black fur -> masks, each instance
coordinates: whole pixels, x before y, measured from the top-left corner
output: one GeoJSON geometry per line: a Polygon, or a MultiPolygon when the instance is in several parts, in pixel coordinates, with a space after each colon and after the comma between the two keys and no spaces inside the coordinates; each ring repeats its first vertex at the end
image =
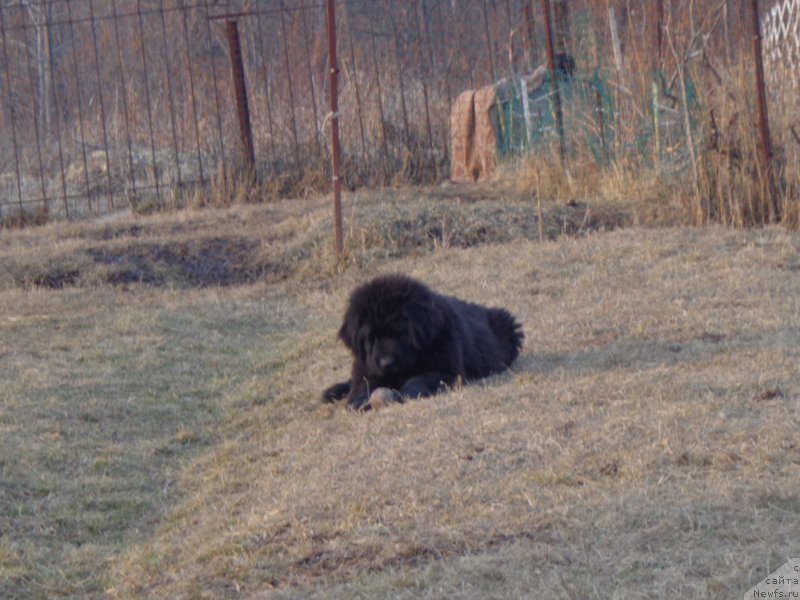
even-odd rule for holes
{"type": "Polygon", "coordinates": [[[524,336],[521,327],[509,312],[501,308],[489,308],[433,292],[424,284],[405,275],[383,275],[353,290],[338,336],[354,355],[350,380],[333,385],[323,392],[323,401],[331,402],[346,396],[348,405],[354,409],[368,408],[369,394],[378,387],[385,387],[398,391],[401,397],[409,398],[432,395],[460,381],[470,381],[506,370],[519,354],[524,336]]]}

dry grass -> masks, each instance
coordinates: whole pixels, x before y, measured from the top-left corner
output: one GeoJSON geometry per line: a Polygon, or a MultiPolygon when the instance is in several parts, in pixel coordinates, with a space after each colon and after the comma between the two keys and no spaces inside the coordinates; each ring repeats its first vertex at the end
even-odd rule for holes
{"type": "MultiPolygon", "coordinates": [[[[346,209],[346,259],[339,265],[332,255],[329,200],[295,200],[258,205],[243,204],[210,213],[200,210],[168,211],[145,218],[112,216],[95,222],[58,223],[12,232],[0,239],[0,249],[5,249],[6,260],[0,275],[0,289],[34,286],[54,289],[142,283],[157,287],[203,287],[324,278],[341,267],[374,265],[386,259],[412,255],[417,257],[440,248],[472,246],[539,238],[537,206],[524,186],[498,183],[481,187],[446,185],[435,188],[386,189],[379,192],[361,191],[349,196],[346,209]]],[[[647,204],[631,202],[630,197],[623,202],[548,203],[542,221],[542,234],[548,239],[612,229],[640,221],[647,204]]]]}
{"type": "Polygon", "coordinates": [[[549,241],[538,243],[535,204],[501,187],[362,194],[348,201],[348,260],[337,266],[328,252],[327,204],[310,201],[3,232],[0,242],[1,388],[0,597],[185,598],[264,597],[373,598],[646,597],[735,598],[796,551],[800,532],[800,403],[800,237],[777,227],[739,233],[717,228],[636,228],[594,233],[638,220],[637,205],[567,206],[543,202],[549,241]],[[527,345],[513,372],[436,397],[362,416],[320,405],[319,389],[344,375],[349,361],[333,335],[350,286],[372,272],[407,271],[443,291],[511,309],[526,326],[527,345]],[[240,240],[231,281],[192,279],[187,264],[205,274],[220,257],[202,254],[210,239],[240,240]],[[120,281],[107,277],[119,264],[94,260],[92,251],[145,266],[160,277],[120,281]],[[77,271],[59,290],[24,274],[77,271]],[[285,266],[278,277],[260,267],[268,262],[285,266]],[[165,260],[155,246],[187,260],[165,260]],[[605,218],[590,228],[586,212],[605,218]]]}

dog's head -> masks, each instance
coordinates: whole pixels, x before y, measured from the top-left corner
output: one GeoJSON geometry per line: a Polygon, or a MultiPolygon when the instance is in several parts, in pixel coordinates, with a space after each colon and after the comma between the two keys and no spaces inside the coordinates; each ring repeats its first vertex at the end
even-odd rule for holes
{"type": "Polygon", "coordinates": [[[404,276],[392,275],[377,278],[356,289],[351,296],[344,320],[338,336],[351,351],[366,366],[368,375],[379,376],[405,373],[414,369],[419,357],[441,331],[445,322],[444,310],[438,297],[419,282],[404,276]]]}

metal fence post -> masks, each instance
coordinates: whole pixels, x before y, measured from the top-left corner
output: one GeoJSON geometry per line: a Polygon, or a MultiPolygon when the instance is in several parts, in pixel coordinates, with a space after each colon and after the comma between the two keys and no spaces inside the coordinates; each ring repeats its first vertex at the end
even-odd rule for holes
{"type": "Polygon", "coordinates": [[[252,177],[255,173],[255,156],[248,101],[238,25],[236,20],[228,20],[227,25],[227,33],[230,51],[238,118],[242,142],[248,169],[252,177]]]}
{"type": "Polygon", "coordinates": [[[335,253],[338,258],[342,257],[344,252],[343,239],[340,168],[341,164],[339,132],[338,91],[338,69],[336,49],[336,28],[334,0],[327,0],[327,7],[328,35],[329,47],[330,102],[331,104],[331,133],[334,204],[334,225],[335,253]]]}
{"type": "Polygon", "coordinates": [[[550,5],[549,0],[542,0],[542,4],[546,37],[546,46],[548,65],[551,81],[553,100],[554,115],[559,141],[559,154],[562,166],[565,160],[566,150],[565,145],[562,108],[558,77],[556,70],[555,59],[553,35],[550,13],[550,5]]]}
{"type": "Polygon", "coordinates": [[[536,68],[536,54],[535,31],[535,26],[532,7],[530,2],[526,1],[523,4],[523,18],[525,26],[525,42],[524,47],[526,66],[525,64],[526,71],[531,71],[536,68]]]}
{"type": "Polygon", "coordinates": [[[781,217],[777,191],[775,184],[774,173],[772,161],[773,154],[770,134],[764,76],[761,28],[757,0],[751,0],[751,26],[753,45],[752,45],[755,68],[758,107],[759,137],[758,151],[761,170],[766,180],[767,205],[769,212],[770,221],[777,222],[781,217]]]}

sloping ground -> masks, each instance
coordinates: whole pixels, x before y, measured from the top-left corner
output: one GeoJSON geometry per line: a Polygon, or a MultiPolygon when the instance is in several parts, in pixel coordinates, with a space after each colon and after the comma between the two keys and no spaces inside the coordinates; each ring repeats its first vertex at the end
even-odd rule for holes
{"type": "MultiPolygon", "coordinates": [[[[317,199],[238,207],[227,210],[186,211],[146,217],[114,217],[92,222],[59,223],[17,231],[6,231],[0,242],[0,287],[35,287],[48,288],[143,285],[188,288],[224,286],[326,277],[337,267],[331,253],[332,226],[329,202],[317,199]]],[[[610,230],[630,223],[634,217],[631,206],[578,204],[566,205],[548,203],[540,218],[536,202],[510,188],[452,186],[433,190],[386,190],[379,192],[359,192],[346,199],[347,258],[338,266],[374,264],[387,258],[425,254],[439,248],[466,247],[524,239],[555,239],[563,235],[576,236],[599,230],[610,230]]]]}
{"type": "Polygon", "coordinates": [[[800,236],[777,229],[737,232],[715,228],[613,229],[636,218],[610,209],[603,225],[591,226],[600,208],[545,206],[544,242],[539,242],[536,209],[523,199],[417,198],[402,192],[348,204],[348,259],[337,266],[329,256],[328,206],[307,202],[29,229],[0,235],[0,388],[5,394],[0,415],[0,597],[286,598],[734,597],[793,555],[800,533],[800,236]],[[345,376],[349,360],[334,336],[349,289],[367,276],[387,271],[407,271],[446,293],[511,309],[526,327],[526,348],[510,373],[436,397],[361,416],[319,404],[319,390],[345,376]],[[60,286],[32,277],[75,270],[60,286]],[[108,278],[108,274],[147,273],[140,277],[108,278]]]}
{"type": "Polygon", "coordinates": [[[289,316],[300,321],[295,332],[275,341],[284,360],[268,374],[256,373],[233,397],[250,400],[224,429],[221,443],[186,471],[180,483],[190,492],[155,536],[131,552],[119,565],[117,594],[153,597],[252,597],[271,589],[280,597],[556,597],[565,593],[580,597],[625,596],[731,598],[793,554],[800,535],[800,444],[800,308],[797,302],[800,241],[779,231],[733,233],[717,230],[638,230],[549,244],[524,243],[438,252],[423,263],[400,260],[380,269],[411,271],[439,288],[479,301],[505,305],[519,315],[529,335],[526,350],[511,374],[431,399],[364,416],[318,405],[319,388],[345,373],[347,359],[332,337],[350,282],[348,276],[331,291],[313,291],[290,297],[289,316]]]}

